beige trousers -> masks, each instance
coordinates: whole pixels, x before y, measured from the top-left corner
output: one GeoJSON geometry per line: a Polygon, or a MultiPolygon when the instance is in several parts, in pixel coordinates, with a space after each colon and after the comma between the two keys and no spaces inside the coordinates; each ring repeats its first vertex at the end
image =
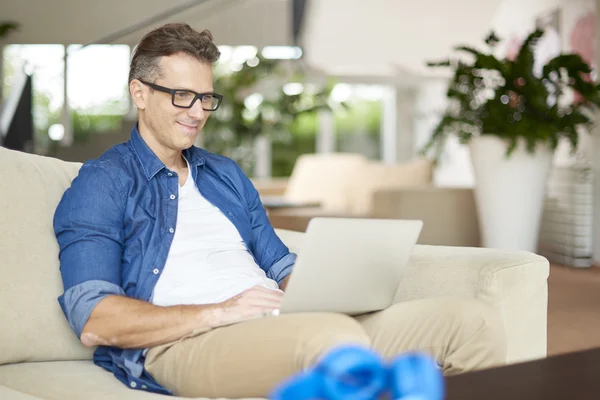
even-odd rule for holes
{"type": "Polygon", "coordinates": [[[147,354],[145,368],[160,384],[173,391],[175,395],[186,397],[225,397],[229,398],[266,397],[278,384],[291,375],[311,366],[327,351],[341,344],[359,344],[371,347],[386,357],[393,357],[407,351],[423,351],[435,357],[446,375],[504,364],[506,355],[506,336],[503,324],[497,312],[479,301],[445,298],[420,300],[398,303],[383,311],[353,317],[332,313],[311,313],[289,314],[252,320],[216,329],[151,349],[147,354]]]}

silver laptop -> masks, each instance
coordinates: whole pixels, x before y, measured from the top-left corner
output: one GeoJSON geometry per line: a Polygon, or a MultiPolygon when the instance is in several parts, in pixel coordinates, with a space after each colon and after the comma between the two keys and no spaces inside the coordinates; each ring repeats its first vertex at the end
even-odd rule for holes
{"type": "Polygon", "coordinates": [[[389,307],[392,303],[402,276],[421,231],[423,222],[416,220],[367,219],[355,218],[315,218],[310,221],[291,276],[286,289],[280,313],[307,312],[335,312],[353,315],[379,310],[389,307]]]}

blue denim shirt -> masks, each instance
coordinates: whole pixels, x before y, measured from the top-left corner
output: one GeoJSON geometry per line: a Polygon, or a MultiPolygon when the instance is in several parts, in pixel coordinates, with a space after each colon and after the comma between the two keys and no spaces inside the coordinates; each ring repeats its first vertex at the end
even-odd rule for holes
{"type": "MultiPolygon", "coordinates": [[[[167,168],[145,143],[135,125],[128,142],[114,147],[97,159],[85,163],[58,205],[54,218],[54,227],[60,250],[59,256],[64,292],[57,300],[73,330],[79,338],[94,307],[106,296],[118,294],[150,302],[155,286],[164,268],[177,224],[178,192],[178,175],[167,168]]],[[[256,189],[234,161],[196,147],[191,147],[183,152],[190,165],[194,182],[203,196],[222,211],[236,227],[257,264],[265,271],[267,276],[279,283],[290,273],[296,258],[276,235],[268,220],[256,189]]],[[[160,385],[145,371],[143,349],[125,349],[101,346],[94,352],[94,363],[114,373],[122,382],[132,388],[165,394],[172,394],[160,385]]]]}

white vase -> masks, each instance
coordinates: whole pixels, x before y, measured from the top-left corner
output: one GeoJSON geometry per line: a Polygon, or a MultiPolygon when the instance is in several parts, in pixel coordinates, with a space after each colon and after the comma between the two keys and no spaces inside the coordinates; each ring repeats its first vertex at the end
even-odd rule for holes
{"type": "Polygon", "coordinates": [[[475,196],[477,205],[482,246],[507,250],[522,250],[532,252],[537,252],[540,225],[543,211],[546,183],[553,156],[550,146],[538,143],[533,154],[526,152],[525,142],[521,142],[510,156],[506,157],[508,142],[491,135],[484,135],[470,140],[471,158],[475,180],[475,196]]]}

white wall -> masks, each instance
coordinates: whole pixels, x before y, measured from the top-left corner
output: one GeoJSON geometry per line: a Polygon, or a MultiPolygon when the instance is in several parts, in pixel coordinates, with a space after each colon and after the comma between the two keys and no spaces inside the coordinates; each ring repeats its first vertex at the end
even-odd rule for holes
{"type": "MultiPolygon", "coordinates": [[[[593,224],[594,228],[593,251],[592,261],[594,265],[599,266],[600,264],[600,138],[597,137],[600,135],[600,123],[596,125],[595,137],[590,147],[591,151],[590,158],[592,162],[594,177],[595,175],[594,188],[594,208],[593,206],[594,217],[593,224]]],[[[600,0],[596,0],[596,38],[595,49],[596,65],[600,65],[600,0]]]]}
{"type": "MultiPolygon", "coordinates": [[[[418,152],[426,145],[432,132],[438,123],[447,105],[446,96],[447,82],[439,80],[432,80],[420,85],[417,92],[415,108],[415,146],[418,152]]],[[[465,187],[473,187],[474,179],[467,147],[460,144],[456,138],[451,138],[448,142],[445,151],[435,172],[434,183],[438,186],[465,187]]]]}

